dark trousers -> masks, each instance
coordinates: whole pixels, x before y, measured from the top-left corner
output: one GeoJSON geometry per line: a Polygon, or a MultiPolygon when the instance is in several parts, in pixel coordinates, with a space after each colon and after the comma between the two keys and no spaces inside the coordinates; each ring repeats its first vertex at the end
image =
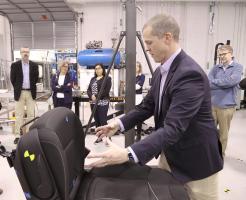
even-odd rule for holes
{"type": "Polygon", "coordinates": [[[138,123],[137,125],[136,136],[136,141],[140,141],[141,139],[142,125],[142,123],[138,123]]]}
{"type": "Polygon", "coordinates": [[[64,98],[57,98],[57,100],[58,101],[54,102],[54,105],[55,109],[57,107],[65,107],[71,109],[72,107],[72,102],[70,103],[65,103],[64,98]]]}
{"type": "MultiPolygon", "coordinates": [[[[102,126],[107,124],[107,114],[109,106],[109,104],[108,104],[104,106],[97,105],[97,107],[94,115],[94,119],[95,121],[96,127],[102,126]]],[[[91,104],[91,110],[93,110],[94,106],[94,104],[91,104]]]]}

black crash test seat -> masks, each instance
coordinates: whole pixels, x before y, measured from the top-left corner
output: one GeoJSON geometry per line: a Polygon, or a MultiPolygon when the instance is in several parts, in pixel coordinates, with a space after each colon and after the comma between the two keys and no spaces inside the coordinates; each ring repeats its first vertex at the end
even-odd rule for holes
{"type": "Polygon", "coordinates": [[[71,110],[64,108],[56,108],[42,115],[31,127],[28,133],[21,137],[18,144],[14,161],[14,167],[27,200],[124,200],[188,200],[188,197],[182,184],[175,180],[171,174],[161,169],[129,163],[90,170],[91,171],[84,170],[84,160],[88,152],[85,150],[85,137],[80,120],[71,110]]]}

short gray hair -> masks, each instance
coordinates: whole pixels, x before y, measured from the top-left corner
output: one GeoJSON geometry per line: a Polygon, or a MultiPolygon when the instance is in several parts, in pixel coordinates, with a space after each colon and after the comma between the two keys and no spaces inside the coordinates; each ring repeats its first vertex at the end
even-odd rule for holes
{"type": "Polygon", "coordinates": [[[20,53],[22,49],[29,49],[30,51],[30,48],[26,46],[22,46],[20,49],[20,53]]]}
{"type": "Polygon", "coordinates": [[[179,41],[180,28],[177,22],[172,16],[163,14],[160,14],[153,17],[144,25],[143,30],[147,27],[149,26],[152,27],[152,35],[159,37],[157,38],[162,38],[165,33],[169,32],[172,34],[175,41],[179,41]]]}
{"type": "Polygon", "coordinates": [[[221,45],[218,49],[218,51],[224,50],[225,52],[226,50],[232,54],[233,54],[233,48],[229,45],[221,45]]]}

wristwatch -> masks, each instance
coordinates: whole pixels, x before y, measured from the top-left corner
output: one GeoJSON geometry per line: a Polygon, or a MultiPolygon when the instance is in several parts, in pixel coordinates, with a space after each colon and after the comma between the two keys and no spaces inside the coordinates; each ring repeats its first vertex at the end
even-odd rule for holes
{"type": "Polygon", "coordinates": [[[131,162],[135,163],[134,157],[133,156],[129,149],[127,147],[128,155],[128,161],[131,162]]]}

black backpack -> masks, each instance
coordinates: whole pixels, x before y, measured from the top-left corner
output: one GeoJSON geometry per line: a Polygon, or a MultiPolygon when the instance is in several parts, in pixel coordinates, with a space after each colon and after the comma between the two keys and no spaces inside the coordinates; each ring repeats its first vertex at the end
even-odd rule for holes
{"type": "Polygon", "coordinates": [[[241,80],[239,84],[239,85],[242,90],[246,90],[246,78],[245,78],[241,80]]]}
{"type": "Polygon", "coordinates": [[[29,200],[125,200],[188,200],[187,194],[182,184],[175,180],[171,174],[166,171],[156,168],[129,163],[99,168],[88,171],[84,170],[84,160],[88,152],[85,147],[85,137],[81,123],[78,117],[69,109],[60,107],[47,112],[40,117],[30,128],[29,132],[21,137],[17,146],[14,162],[14,167],[26,197],[29,200]]]}

